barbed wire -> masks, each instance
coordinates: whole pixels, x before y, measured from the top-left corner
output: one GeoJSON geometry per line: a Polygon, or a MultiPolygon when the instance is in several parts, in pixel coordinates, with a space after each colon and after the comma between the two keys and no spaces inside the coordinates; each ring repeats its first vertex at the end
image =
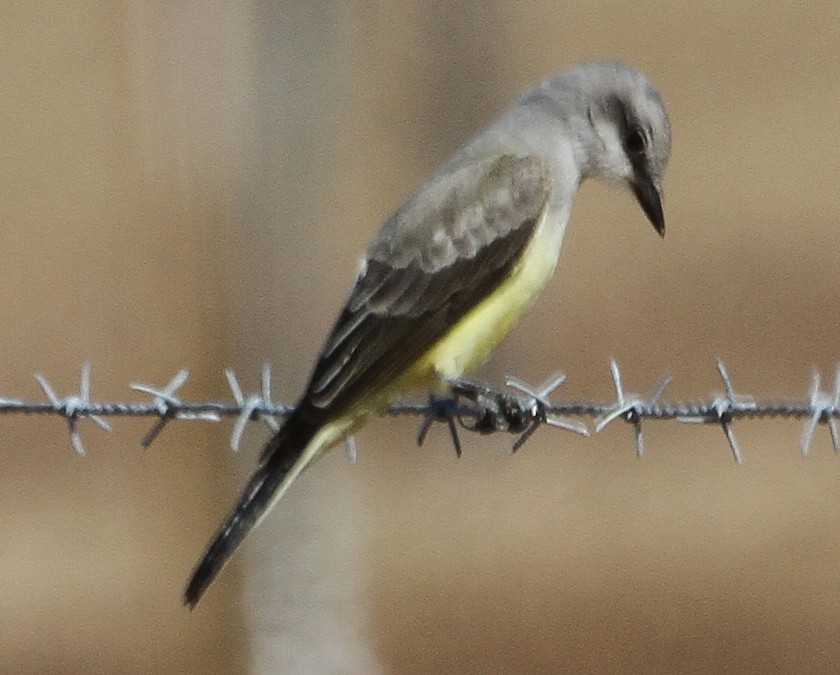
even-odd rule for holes
{"type": "MultiPolygon", "coordinates": [[[[600,432],[620,419],[634,428],[636,456],[644,456],[643,421],[663,420],[720,426],[737,464],[743,463],[743,452],[732,429],[733,420],[777,417],[805,419],[799,447],[803,456],[808,456],[818,426],[827,425],[835,453],[840,453],[840,364],[836,370],[832,391],[823,391],[821,373],[814,372],[806,399],[798,401],[762,401],[736,392],[727,368],[718,360],[717,369],[725,391],[694,403],[659,403],[673,379],[669,376],[662,379],[649,398],[625,391],[620,367],[614,359],[609,365],[615,396],[612,402],[602,403],[585,401],[553,402],[549,399],[566,380],[560,372],[538,387],[512,377],[507,379],[505,391],[461,379],[452,383],[450,397],[431,396],[426,403],[396,403],[383,414],[420,416],[422,420],[417,440],[421,446],[434,423],[447,424],[458,457],[463,453],[458,429],[484,434],[505,432],[517,435],[510,449],[515,453],[542,425],[551,426],[586,436],[600,432]],[[568,417],[589,418],[594,422],[591,432],[586,422],[568,417]]],[[[245,396],[233,370],[224,371],[233,401],[184,401],[176,395],[189,379],[188,370],[181,370],[162,388],[132,382],[128,388],[152,399],[144,402],[97,402],[91,400],[91,365],[82,365],[78,392],[61,397],[42,373],[34,376],[44,393],[46,401],[29,401],[0,397],[0,414],[57,415],[66,419],[71,446],[78,455],[87,454],[77,423],[86,418],[105,431],[113,430],[106,417],[154,417],[158,419],[140,441],[141,448],[148,448],[172,420],[219,422],[225,417],[236,417],[230,436],[230,447],[237,452],[248,423],[261,422],[273,432],[279,430],[279,420],[292,412],[293,407],[273,402],[271,395],[271,375],[269,365],[262,368],[260,392],[245,396]]],[[[347,454],[353,462],[358,451],[354,437],[346,437],[347,454]]]]}

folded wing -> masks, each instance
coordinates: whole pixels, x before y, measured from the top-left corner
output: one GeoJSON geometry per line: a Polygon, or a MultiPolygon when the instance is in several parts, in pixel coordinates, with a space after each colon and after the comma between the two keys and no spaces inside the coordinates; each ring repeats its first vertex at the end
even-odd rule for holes
{"type": "Polygon", "coordinates": [[[404,372],[509,276],[528,244],[548,202],[552,184],[550,170],[542,160],[533,156],[504,156],[468,163],[435,179],[389,219],[370,248],[363,269],[317,363],[304,399],[307,406],[336,414],[404,372]]]}

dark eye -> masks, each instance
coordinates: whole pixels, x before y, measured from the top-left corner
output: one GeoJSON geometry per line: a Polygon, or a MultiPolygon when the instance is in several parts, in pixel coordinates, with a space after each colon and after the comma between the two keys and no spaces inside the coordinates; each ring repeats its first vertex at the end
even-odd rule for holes
{"type": "Polygon", "coordinates": [[[628,154],[637,155],[644,152],[646,144],[646,140],[642,131],[638,128],[634,128],[629,130],[624,140],[625,149],[628,154]]]}

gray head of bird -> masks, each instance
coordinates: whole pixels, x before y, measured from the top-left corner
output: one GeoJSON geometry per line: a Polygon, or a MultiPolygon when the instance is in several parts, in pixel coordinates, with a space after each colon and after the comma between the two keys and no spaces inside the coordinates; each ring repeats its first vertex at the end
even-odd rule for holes
{"type": "Polygon", "coordinates": [[[543,84],[541,93],[563,101],[565,110],[574,110],[574,121],[585,126],[576,130],[583,147],[583,178],[594,177],[625,186],[631,190],[657,232],[664,237],[665,223],[662,207],[662,181],[670,154],[671,140],[670,122],[661,95],[646,75],[637,69],[617,62],[591,62],[556,76],[543,84]]]}

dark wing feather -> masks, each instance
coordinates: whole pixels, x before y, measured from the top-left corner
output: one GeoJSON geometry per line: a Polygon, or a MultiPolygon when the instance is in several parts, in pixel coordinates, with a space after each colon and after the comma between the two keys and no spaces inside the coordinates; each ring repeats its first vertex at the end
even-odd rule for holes
{"type": "Polygon", "coordinates": [[[506,156],[472,163],[439,177],[413,198],[388,221],[368,252],[366,265],[322,352],[302,402],[311,410],[340,412],[401,374],[507,278],[528,244],[550,196],[551,178],[548,168],[540,158],[506,156]]]}

